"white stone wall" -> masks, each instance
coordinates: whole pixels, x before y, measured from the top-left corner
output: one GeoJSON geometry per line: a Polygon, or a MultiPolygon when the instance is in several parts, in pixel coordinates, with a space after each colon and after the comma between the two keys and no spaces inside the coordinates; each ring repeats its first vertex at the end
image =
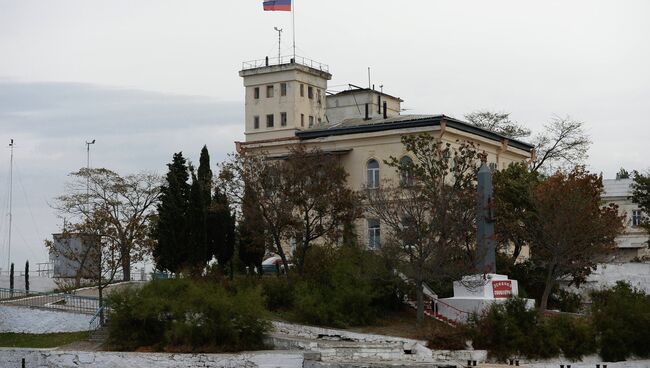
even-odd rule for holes
{"type": "Polygon", "coordinates": [[[587,280],[578,290],[574,287],[569,288],[565,286],[570,291],[587,296],[591,291],[614,287],[618,281],[625,281],[634,287],[644,291],[645,293],[650,294],[650,263],[622,263],[620,264],[600,264],[592,274],[588,276],[587,280]]]}
{"type": "Polygon", "coordinates": [[[30,349],[0,349],[0,367],[21,367],[21,359],[25,359],[26,367],[33,368],[83,368],[87,367],[120,368],[126,367],[135,368],[155,367],[160,368],[220,367],[225,368],[245,367],[274,368],[302,368],[304,360],[302,353],[277,351],[267,352],[255,352],[235,354],[178,354],[154,353],[91,352],[65,351],[30,349]]]}
{"type": "Polygon", "coordinates": [[[41,334],[45,333],[66,332],[88,331],[91,315],[36,309],[25,307],[17,307],[0,305],[0,332],[27,333],[41,334]]]}

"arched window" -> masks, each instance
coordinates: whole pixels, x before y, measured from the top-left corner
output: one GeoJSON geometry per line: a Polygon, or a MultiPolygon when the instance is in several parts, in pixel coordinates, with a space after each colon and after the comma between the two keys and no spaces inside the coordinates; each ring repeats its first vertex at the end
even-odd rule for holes
{"type": "Polygon", "coordinates": [[[380,221],[377,219],[367,219],[368,229],[368,248],[375,250],[380,248],[380,221]]]}
{"type": "Polygon", "coordinates": [[[367,163],[367,184],[368,188],[372,189],[380,187],[379,186],[379,164],[376,160],[372,159],[367,163]]]}
{"type": "Polygon", "coordinates": [[[412,171],[413,161],[409,156],[403,156],[400,160],[400,185],[405,186],[411,186],[413,183],[413,175],[412,171]]]}

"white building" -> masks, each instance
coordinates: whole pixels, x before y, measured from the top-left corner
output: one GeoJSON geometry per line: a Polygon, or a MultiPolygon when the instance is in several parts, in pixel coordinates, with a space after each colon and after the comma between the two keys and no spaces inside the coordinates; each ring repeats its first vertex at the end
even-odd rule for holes
{"type": "Polygon", "coordinates": [[[604,203],[616,203],[619,207],[619,212],[626,215],[624,232],[616,240],[618,248],[612,261],[617,263],[622,262],[628,262],[634,259],[641,259],[644,257],[650,257],[650,252],[648,248],[649,234],[639,226],[642,218],[642,213],[638,206],[631,201],[633,179],[608,179],[603,180],[604,188],[602,199],[604,203]]]}

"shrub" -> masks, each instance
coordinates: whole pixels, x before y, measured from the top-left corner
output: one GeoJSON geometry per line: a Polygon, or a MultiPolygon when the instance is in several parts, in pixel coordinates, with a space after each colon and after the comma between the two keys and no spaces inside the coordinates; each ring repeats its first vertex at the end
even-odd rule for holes
{"type": "Polygon", "coordinates": [[[263,336],[270,325],[263,319],[266,315],[260,288],[243,288],[231,292],[219,284],[182,279],[153,281],[140,289],[130,288],[113,293],[108,299],[108,305],[112,310],[109,323],[109,343],[115,348],[121,350],[132,350],[142,347],[150,347],[156,350],[179,350],[196,352],[201,351],[210,352],[247,350],[263,348],[263,336]]]}
{"type": "Polygon", "coordinates": [[[307,262],[310,266],[302,280],[296,282],[294,308],[297,319],[305,323],[338,327],[366,325],[373,323],[380,313],[400,307],[399,290],[399,282],[385,260],[379,254],[350,246],[336,248],[326,247],[316,247],[310,250],[307,262]]]}
{"type": "Polygon", "coordinates": [[[469,324],[470,334],[473,338],[475,347],[489,350],[490,354],[501,361],[514,356],[524,356],[530,358],[548,358],[557,356],[561,353],[568,359],[577,360],[596,351],[596,343],[594,330],[588,320],[580,317],[562,316],[540,317],[538,310],[528,310],[524,299],[513,298],[502,304],[494,304],[482,318],[475,317],[469,324]]]}
{"type": "Polygon", "coordinates": [[[283,277],[279,278],[273,277],[271,278],[266,278],[262,279],[263,294],[265,298],[266,306],[271,311],[287,310],[291,309],[294,305],[295,288],[283,277]]]}
{"type": "Polygon", "coordinates": [[[641,291],[632,289],[629,284],[619,282],[614,288],[607,290],[592,293],[592,317],[596,334],[599,341],[599,354],[605,361],[621,361],[632,355],[640,357],[646,357],[650,356],[650,305],[650,297],[641,291]]]}
{"type": "Polygon", "coordinates": [[[544,326],[549,332],[548,334],[554,338],[556,344],[566,358],[576,361],[581,359],[582,357],[596,352],[597,350],[594,330],[589,320],[581,317],[560,316],[546,317],[544,326]]]}

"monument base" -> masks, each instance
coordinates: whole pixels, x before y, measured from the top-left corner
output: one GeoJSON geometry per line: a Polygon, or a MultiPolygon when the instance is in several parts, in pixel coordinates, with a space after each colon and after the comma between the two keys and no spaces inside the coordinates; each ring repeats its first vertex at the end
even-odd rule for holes
{"type": "MultiPolygon", "coordinates": [[[[459,281],[453,282],[454,297],[440,299],[433,305],[434,313],[452,321],[465,323],[472,314],[480,314],[490,308],[493,304],[506,302],[508,298],[518,296],[518,284],[517,280],[510,280],[507,275],[492,274],[466,275],[459,281]]],[[[527,299],[526,307],[531,309],[535,307],[535,303],[534,299],[527,299]]]]}

